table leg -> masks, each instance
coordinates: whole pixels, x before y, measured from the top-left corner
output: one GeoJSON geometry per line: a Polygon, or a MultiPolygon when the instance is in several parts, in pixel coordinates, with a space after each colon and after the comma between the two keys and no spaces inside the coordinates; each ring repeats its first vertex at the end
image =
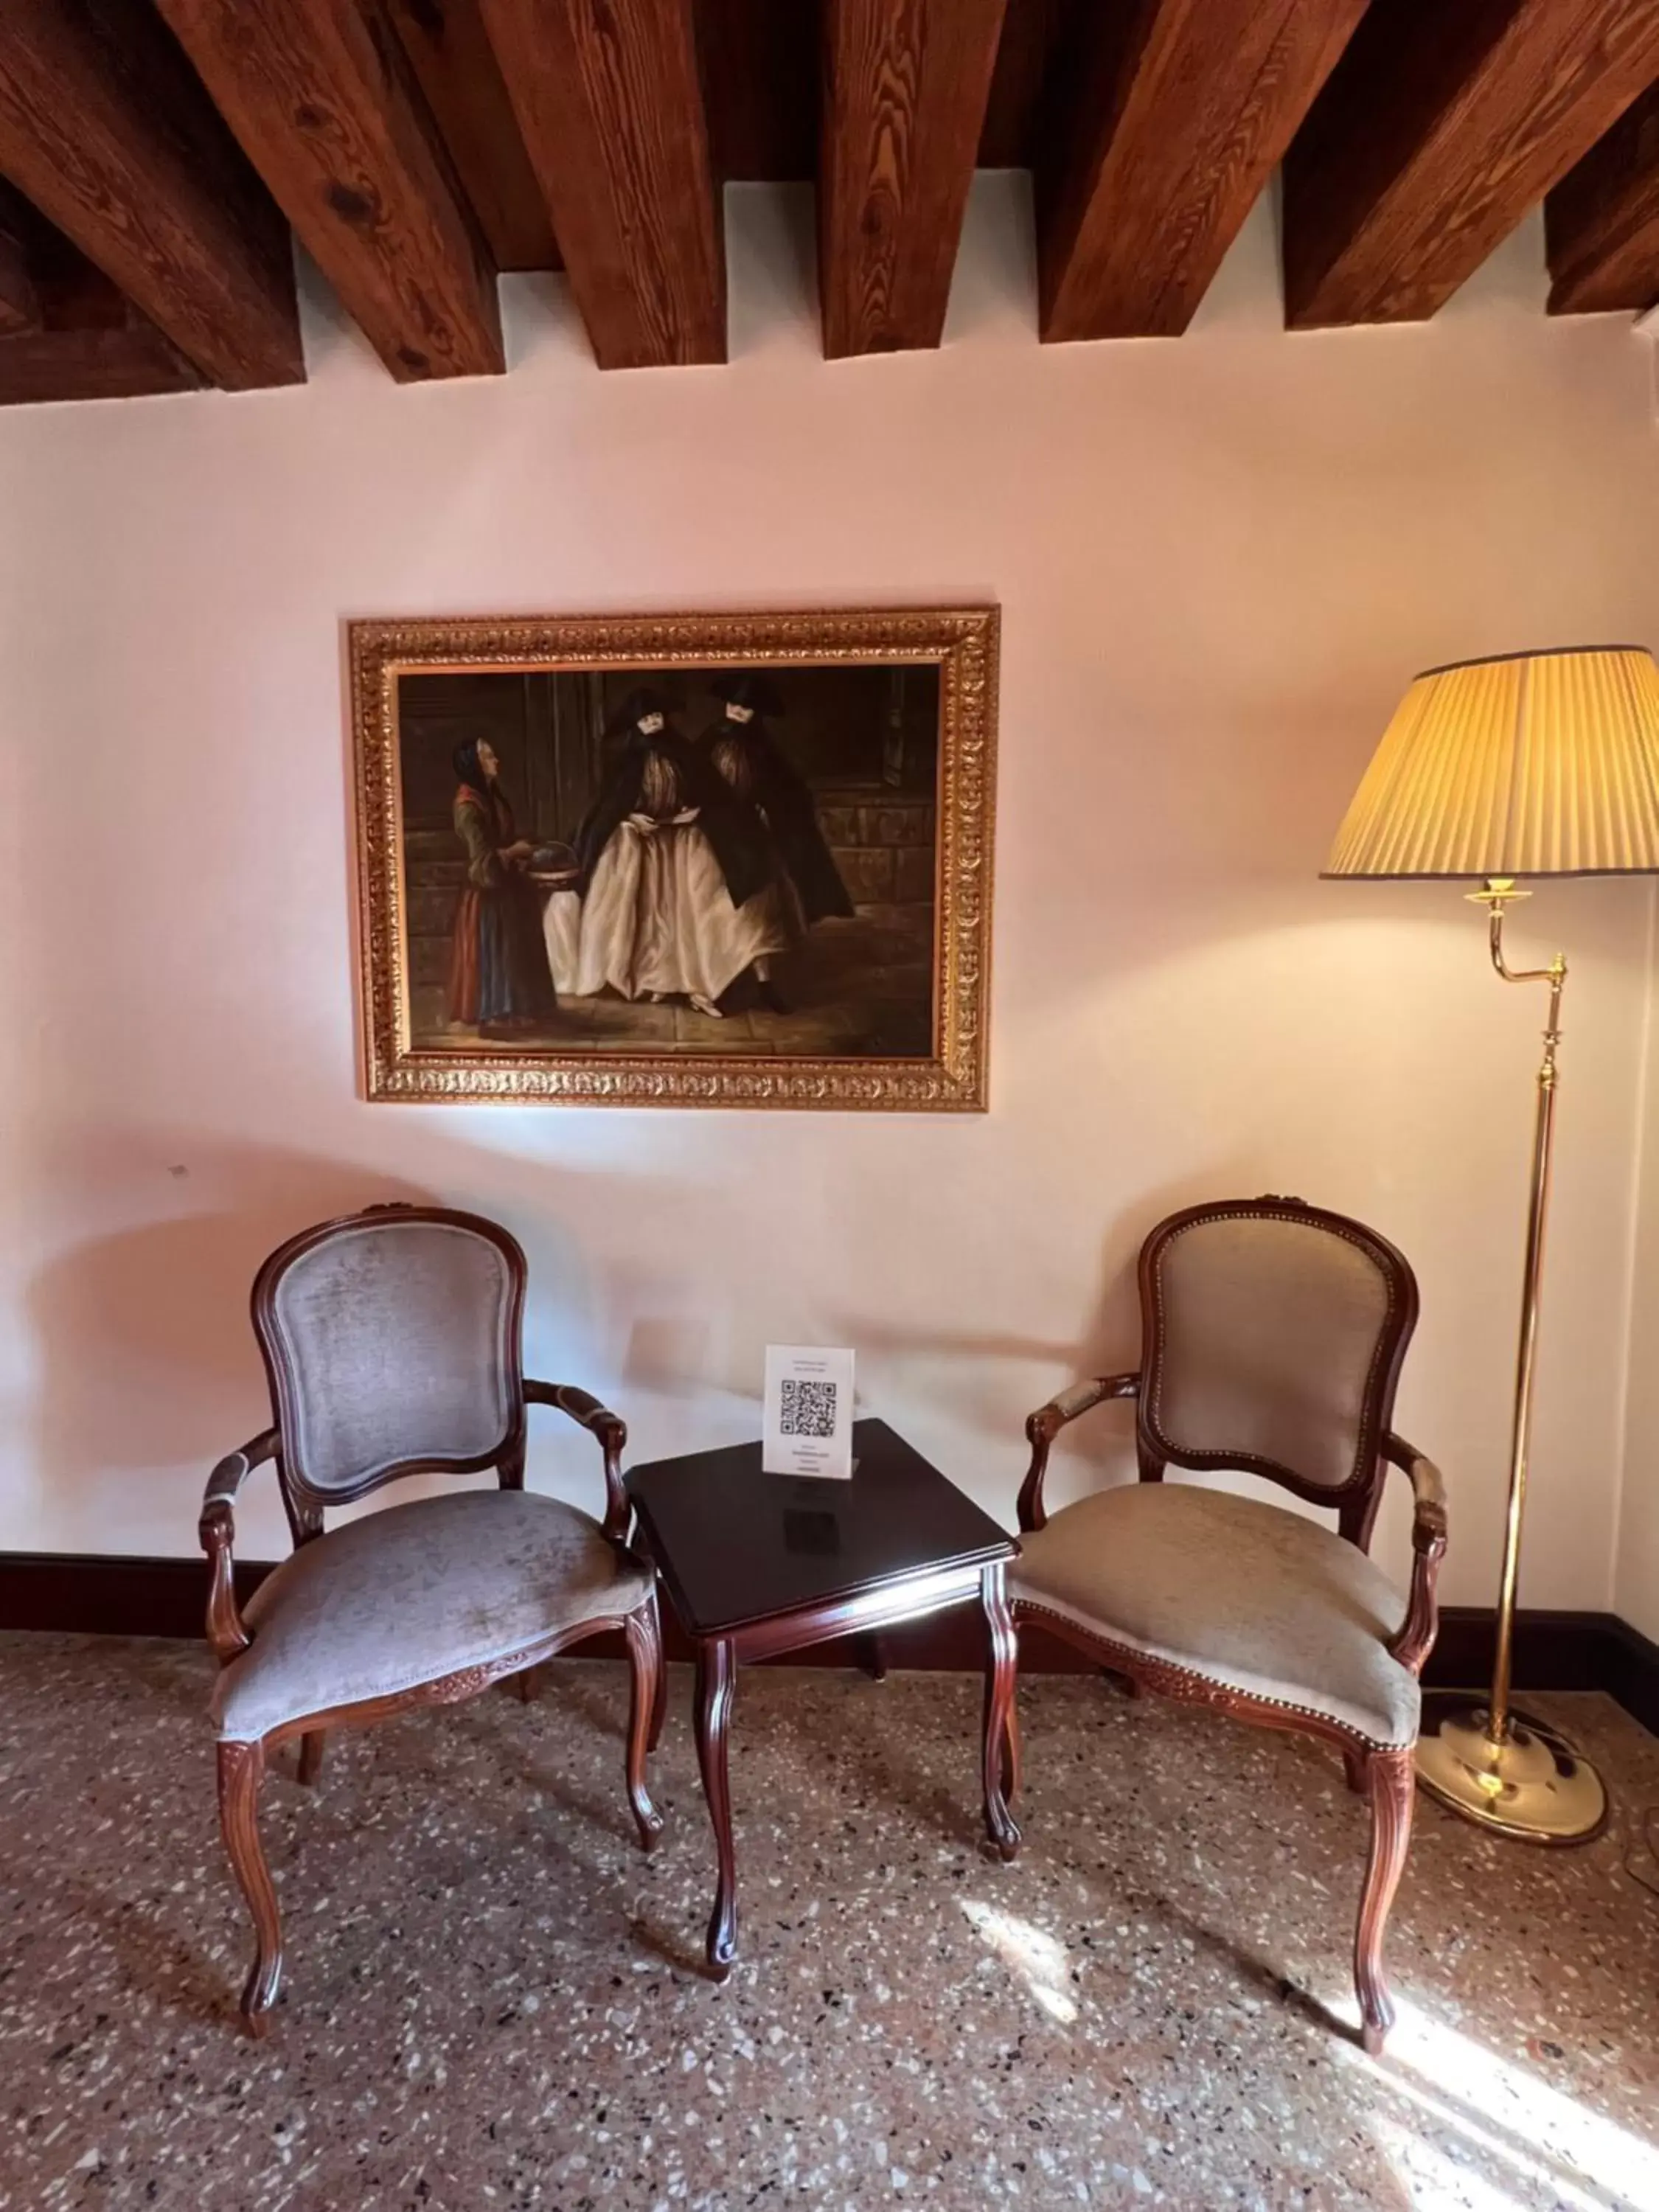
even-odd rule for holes
{"type": "Polygon", "coordinates": [[[732,1639],[716,1637],[697,1642],[696,1732],[702,1776],[715,1839],[718,1870],[715,1903],[708,1931],[706,1954],[711,1973],[721,1981],[729,1974],[737,1948],[735,1852],[729,1790],[727,1747],[730,1714],[737,1668],[732,1639]]]}
{"type": "Polygon", "coordinates": [[[981,1577],[981,1603],[987,1624],[988,1645],[984,1708],[983,1779],[985,1823],[989,1838],[1005,1861],[1012,1861],[1020,1847],[1021,1833],[1009,1809],[1008,1793],[1018,1790],[1018,1747],[1015,1694],[1018,1660],[1018,1638],[1006,1595],[1005,1564],[998,1562],[986,1567],[981,1577]]]}
{"type": "Polygon", "coordinates": [[[648,1752],[654,1753],[659,1747],[666,1715],[668,1683],[666,1662],[662,1651],[659,1610],[654,1585],[652,1598],[653,1614],[657,1623],[658,1644],[658,1658],[653,1706],[650,1717],[647,1747],[648,1752]]]}

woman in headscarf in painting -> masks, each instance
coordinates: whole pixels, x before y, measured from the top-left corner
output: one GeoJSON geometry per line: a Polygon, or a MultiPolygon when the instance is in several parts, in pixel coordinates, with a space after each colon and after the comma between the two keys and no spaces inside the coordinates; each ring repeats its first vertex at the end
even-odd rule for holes
{"type": "Polygon", "coordinates": [[[450,1021],[477,1027],[484,1037],[508,1036],[535,1028],[554,1014],[557,1002],[542,932],[538,895],[523,871],[534,848],[517,835],[513,811],[499,783],[499,760],[489,741],[475,738],[457,747],[452,759],[459,782],[453,805],[453,826],[465,854],[466,876],[454,923],[448,995],[450,1021]]]}
{"type": "Polygon", "coordinates": [[[561,994],[591,997],[608,987],[625,1000],[684,998],[704,1016],[719,1018],[720,994],[757,959],[787,945],[776,915],[756,909],[752,896],[767,880],[766,858],[742,812],[704,757],[672,726],[660,693],[646,685],[635,690],[607,727],[607,737],[626,733],[622,752],[576,836],[580,871],[575,890],[550,899],[545,918],[550,963],[561,994]]]}

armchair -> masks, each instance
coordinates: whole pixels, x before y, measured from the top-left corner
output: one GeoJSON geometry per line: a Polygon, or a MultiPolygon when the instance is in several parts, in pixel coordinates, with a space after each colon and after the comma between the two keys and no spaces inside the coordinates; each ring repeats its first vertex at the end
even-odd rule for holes
{"type": "Polygon", "coordinates": [[[257,1952],[240,2007],[249,2033],[263,2034],[283,1963],[277,1901],[258,1832],[257,1792],[271,1750],[298,1735],[301,1781],[316,1778],[329,1727],[365,1724],[420,1705],[458,1702],[603,1630],[623,1632],[632,1668],[625,1780],[641,1844],[649,1849],[662,1825],[646,1790],[645,1765],[662,1701],[663,1669],[653,1576],[625,1546],[629,1510],[621,1476],[624,1424],[583,1389],[523,1377],[520,1356],[526,1267],[519,1244],[497,1224],[459,1212],[401,1206],[374,1207],[297,1235],[264,1261],[253,1286],[252,1315],[271,1389],[274,1424],[215,1467],[204,1497],[198,1534],[210,1565],[206,1636],[220,1668],[213,1697],[222,1832],[254,1923],[257,1952]],[[602,1448],[605,1498],[603,1521],[525,1487],[526,1407],[550,1405],[590,1431],[602,1448]],[[294,1551],[240,1607],[234,1582],[234,1507],[246,1479],[273,1461],[294,1539],[294,1551]],[[494,1468],[498,1484],[395,1504],[325,1531],[325,1511],[415,1473],[474,1474],[494,1468]]]}
{"type": "MultiPolygon", "coordinates": [[[[1390,1429],[1396,1382],[1419,1309],[1415,1280],[1401,1254],[1360,1224],[1291,1199],[1270,1197],[1192,1207],[1155,1227],[1140,1252],[1143,1367],[1076,1385],[1029,1417],[1031,1462],[1018,1501],[1023,1552],[1008,1572],[1014,1627],[1036,1621],[1139,1690],[1207,1705],[1245,1721],[1312,1734],[1340,1751],[1349,1786],[1369,1798],[1372,1832],[1355,1936],[1354,1968],[1365,2049],[1378,2051],[1395,2016],[1382,1966],[1382,1935],[1408,1847],[1422,1668],[1436,1638],[1436,1579],[1447,1539],[1444,1487],[1437,1468],[1390,1429]],[[1091,1496],[1048,1516],[1042,1490],[1052,1443],[1070,1421],[1113,1399],[1134,1402],[1139,1481],[1091,1496]],[[1414,1495],[1413,1575],[1404,1599],[1367,1554],[1388,1467],[1408,1476],[1414,1495]],[[1284,1508],[1193,1484],[1164,1484],[1166,1467],[1252,1472],[1337,1515],[1335,1529],[1284,1508]]],[[[1018,1788],[1018,1748],[1011,1707],[1000,1758],[988,1758],[987,1826],[1008,1859],[1021,1841],[1006,1802],[1018,1788]]]]}

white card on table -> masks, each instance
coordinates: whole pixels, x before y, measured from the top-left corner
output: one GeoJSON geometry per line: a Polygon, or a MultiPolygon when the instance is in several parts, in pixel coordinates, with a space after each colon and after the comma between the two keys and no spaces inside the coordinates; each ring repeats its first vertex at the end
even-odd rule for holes
{"type": "Polygon", "coordinates": [[[851,1350],[771,1346],[766,1347],[763,1461],[764,1472],[849,1480],[853,1474],[852,1443],[854,1355],[851,1350]]]}

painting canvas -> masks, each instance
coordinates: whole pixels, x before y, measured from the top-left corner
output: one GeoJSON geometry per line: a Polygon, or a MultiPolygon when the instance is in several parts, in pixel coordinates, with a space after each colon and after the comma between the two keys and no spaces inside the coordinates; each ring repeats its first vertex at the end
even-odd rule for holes
{"type": "Polygon", "coordinates": [[[994,610],[860,614],[356,623],[352,629],[367,1085],[370,1097],[972,1109],[983,1105],[996,627],[994,610]]]}

